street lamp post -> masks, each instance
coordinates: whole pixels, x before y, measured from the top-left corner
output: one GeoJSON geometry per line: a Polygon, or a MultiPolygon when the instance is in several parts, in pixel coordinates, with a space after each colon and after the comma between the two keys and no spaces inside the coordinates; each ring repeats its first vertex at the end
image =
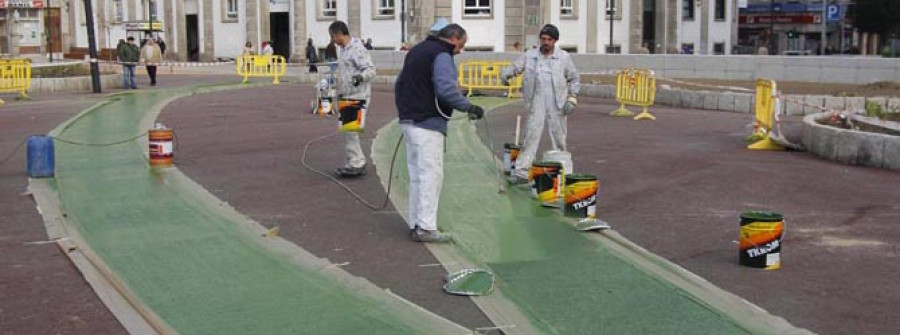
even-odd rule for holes
{"type": "Polygon", "coordinates": [[[47,7],[45,10],[45,26],[47,37],[47,47],[49,55],[49,62],[51,63],[53,62],[53,58],[52,29],[50,19],[50,12],[51,4],[50,0],[47,0],[47,7]]]}
{"type": "Polygon", "coordinates": [[[774,0],[771,0],[770,5],[770,18],[769,41],[769,49],[770,47],[769,54],[771,55],[775,55],[775,33],[774,29],[775,15],[775,4],[774,0]]]}
{"type": "Polygon", "coordinates": [[[607,48],[607,53],[615,53],[614,50],[613,35],[614,20],[615,8],[615,0],[607,0],[607,13],[609,17],[610,29],[610,33],[609,44],[607,48]]]}

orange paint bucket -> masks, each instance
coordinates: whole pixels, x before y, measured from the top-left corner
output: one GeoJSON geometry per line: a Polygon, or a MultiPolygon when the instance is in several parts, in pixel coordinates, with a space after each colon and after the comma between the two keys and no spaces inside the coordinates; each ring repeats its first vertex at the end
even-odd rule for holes
{"type": "Polygon", "coordinates": [[[157,123],[154,129],[149,130],[149,158],[151,167],[171,167],[173,164],[173,148],[174,150],[173,141],[174,135],[173,130],[167,128],[161,124],[157,123]]]}
{"type": "Polygon", "coordinates": [[[564,207],[563,212],[565,217],[582,218],[596,218],[596,202],[599,185],[597,176],[586,174],[570,174],[565,176],[565,187],[563,191],[564,207]]]}
{"type": "Polygon", "coordinates": [[[339,130],[342,132],[363,132],[364,130],[366,109],[366,100],[340,100],[338,105],[339,109],[339,130]]]}

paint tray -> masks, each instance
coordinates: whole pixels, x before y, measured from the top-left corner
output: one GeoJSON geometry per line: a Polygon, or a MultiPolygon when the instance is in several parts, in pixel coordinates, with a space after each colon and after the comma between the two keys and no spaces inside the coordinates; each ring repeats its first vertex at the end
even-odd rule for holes
{"type": "Polygon", "coordinates": [[[602,220],[595,218],[586,218],[578,221],[576,225],[576,229],[580,231],[589,231],[610,229],[611,227],[608,223],[602,220]]]}
{"type": "Polygon", "coordinates": [[[446,283],[443,288],[449,294],[469,296],[478,296],[490,294],[493,289],[494,277],[490,271],[483,269],[465,269],[454,273],[448,274],[445,278],[446,283]]]}

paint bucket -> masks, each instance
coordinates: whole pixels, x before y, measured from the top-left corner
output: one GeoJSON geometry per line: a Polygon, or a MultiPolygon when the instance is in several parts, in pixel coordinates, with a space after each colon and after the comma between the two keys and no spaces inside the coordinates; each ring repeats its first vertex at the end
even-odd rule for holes
{"type": "Polygon", "coordinates": [[[317,109],[317,113],[319,116],[323,116],[332,112],[332,99],[329,97],[322,97],[320,98],[319,99],[317,109]]]}
{"type": "Polygon", "coordinates": [[[515,162],[518,156],[520,151],[520,147],[513,143],[504,143],[503,166],[503,170],[505,175],[510,175],[513,170],[515,170],[515,162]]]}
{"type": "Polygon", "coordinates": [[[564,171],[561,163],[553,161],[540,161],[532,164],[529,173],[529,177],[532,187],[532,194],[543,206],[552,207],[560,207],[559,203],[561,191],[564,181],[564,171]]]}
{"type": "Polygon", "coordinates": [[[338,105],[339,109],[339,130],[342,132],[363,132],[365,122],[366,104],[366,100],[340,100],[338,105]]]}
{"type": "Polygon", "coordinates": [[[769,270],[779,269],[781,266],[781,259],[780,254],[784,229],[784,220],[781,214],[773,212],[746,212],[741,214],[740,219],[740,233],[739,248],[740,252],[739,261],[741,265],[757,268],[763,268],[769,270]]]}
{"type": "Polygon", "coordinates": [[[552,161],[561,163],[563,170],[567,173],[574,173],[574,168],[570,153],[566,151],[552,150],[543,153],[543,161],[552,161]]]}
{"type": "Polygon", "coordinates": [[[160,123],[156,123],[153,129],[149,130],[149,149],[150,167],[171,167],[173,164],[173,139],[174,137],[173,130],[167,128],[160,123]]]}
{"type": "Polygon", "coordinates": [[[55,165],[54,146],[53,140],[50,136],[36,135],[32,135],[27,138],[26,145],[26,152],[27,160],[26,164],[28,176],[32,178],[53,177],[55,165]]]}
{"type": "Polygon", "coordinates": [[[586,174],[570,174],[565,176],[565,186],[563,192],[564,209],[563,212],[565,217],[580,218],[596,218],[596,202],[599,185],[597,176],[586,174]]]}

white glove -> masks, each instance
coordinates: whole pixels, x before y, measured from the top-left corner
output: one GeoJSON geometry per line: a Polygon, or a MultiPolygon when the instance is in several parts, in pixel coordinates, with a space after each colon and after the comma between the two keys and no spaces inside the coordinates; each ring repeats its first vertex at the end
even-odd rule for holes
{"type": "Polygon", "coordinates": [[[578,102],[577,98],[573,95],[569,96],[564,105],[562,111],[563,115],[567,116],[573,113],[578,103],[578,102]]]}

